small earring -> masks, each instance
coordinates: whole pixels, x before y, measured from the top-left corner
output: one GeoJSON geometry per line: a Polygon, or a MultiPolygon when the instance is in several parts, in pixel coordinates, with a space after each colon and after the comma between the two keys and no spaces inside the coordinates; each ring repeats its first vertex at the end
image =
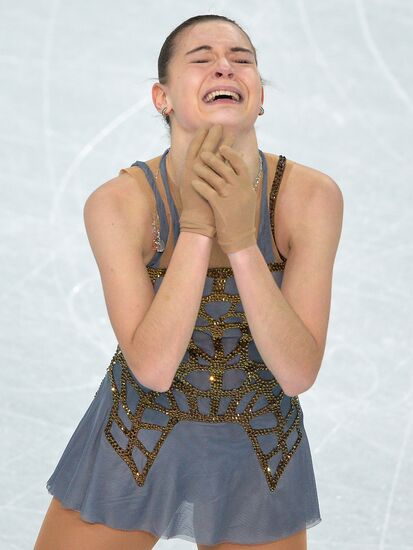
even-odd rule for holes
{"type": "Polygon", "coordinates": [[[162,115],[165,119],[167,115],[166,113],[167,107],[164,107],[161,112],[162,115]]]}
{"type": "Polygon", "coordinates": [[[262,105],[260,108],[259,116],[263,115],[264,113],[264,109],[262,105]]]}

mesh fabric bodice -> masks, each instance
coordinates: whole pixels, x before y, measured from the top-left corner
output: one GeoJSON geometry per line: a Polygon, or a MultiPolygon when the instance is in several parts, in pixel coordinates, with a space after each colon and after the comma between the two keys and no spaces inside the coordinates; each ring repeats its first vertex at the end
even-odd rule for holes
{"type": "MultiPolygon", "coordinates": [[[[303,421],[299,398],[285,395],[273,374],[265,365],[251,335],[231,267],[209,267],[197,318],[189,344],[168,391],[158,392],[143,386],[128,367],[119,345],[108,368],[111,380],[113,403],[105,429],[106,438],[130,469],[137,484],[143,486],[152,465],[166,440],[178,422],[186,421],[216,424],[232,422],[240,424],[250,440],[271,492],[275,490],[285,468],[301,442],[303,421]]],[[[260,151],[263,162],[263,184],[257,242],[277,285],[281,285],[286,258],[279,262],[275,260],[272,243],[274,206],[286,159],[280,154],[270,196],[270,209],[267,203],[267,162],[264,154],[260,151]]],[[[160,220],[160,234],[163,241],[167,241],[169,230],[164,206],[152,173],[146,163],[138,161],[132,166],[139,166],[145,173],[153,191],[160,220]]],[[[161,159],[160,171],[172,218],[172,227],[176,241],[179,234],[179,217],[170,192],[166,170],[167,149],[161,159]]],[[[162,252],[156,252],[147,269],[156,293],[167,269],[158,267],[162,252]]]]}

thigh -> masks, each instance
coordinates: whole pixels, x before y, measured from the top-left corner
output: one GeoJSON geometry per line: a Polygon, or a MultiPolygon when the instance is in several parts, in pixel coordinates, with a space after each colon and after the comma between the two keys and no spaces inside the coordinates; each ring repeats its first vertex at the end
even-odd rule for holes
{"type": "Polygon", "coordinates": [[[152,550],[159,538],[150,532],[137,530],[133,531],[113,529],[100,523],[91,523],[83,520],[78,511],[68,509],[63,507],[58,499],[53,497],[42,524],[33,550],[77,550],[84,548],[91,550],[137,550],[152,550]]]}
{"type": "Polygon", "coordinates": [[[205,545],[198,545],[198,550],[307,550],[307,530],[305,529],[291,536],[272,542],[257,544],[247,544],[245,545],[226,542],[211,546],[205,545]]]}

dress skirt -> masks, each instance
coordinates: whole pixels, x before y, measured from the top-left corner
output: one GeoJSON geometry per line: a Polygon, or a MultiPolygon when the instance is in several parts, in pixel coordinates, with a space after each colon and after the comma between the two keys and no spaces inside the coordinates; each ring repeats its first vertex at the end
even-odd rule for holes
{"type": "MultiPolygon", "coordinates": [[[[207,422],[183,421],[177,423],[163,443],[142,487],[137,484],[127,464],[112,447],[105,435],[105,430],[113,403],[110,376],[107,372],[89,406],[70,439],[53,473],[47,482],[47,490],[62,502],[64,507],[79,511],[84,521],[101,523],[116,529],[149,531],[160,538],[178,538],[198,544],[212,545],[223,542],[254,544],[275,541],[316,525],[321,521],[311,455],[307,436],[303,424],[301,442],[282,474],[275,491],[270,490],[254,449],[242,425],[230,422],[215,424],[207,422]]],[[[144,444],[150,451],[159,436],[154,430],[144,430],[144,444]]],[[[143,467],[145,457],[137,450],[134,458],[137,465],[143,467]]],[[[124,434],[114,425],[113,431],[119,442],[124,434]]],[[[145,391],[150,390],[142,385],[130,371],[136,383],[145,391]]]]}

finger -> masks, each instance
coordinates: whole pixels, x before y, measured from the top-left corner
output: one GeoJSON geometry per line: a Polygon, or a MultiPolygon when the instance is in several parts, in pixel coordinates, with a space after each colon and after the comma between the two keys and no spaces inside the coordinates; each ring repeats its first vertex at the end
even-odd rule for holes
{"type": "MultiPolygon", "coordinates": [[[[220,194],[222,193],[223,186],[227,184],[226,180],[222,177],[216,172],[204,163],[196,162],[193,167],[194,171],[199,177],[210,185],[220,194]]],[[[210,155],[215,156],[213,153],[207,153],[210,155]]],[[[222,161],[218,161],[223,165],[222,161]]],[[[231,174],[234,174],[233,170],[231,174]]]]}
{"type": "Polygon", "coordinates": [[[217,149],[220,141],[222,137],[223,129],[222,124],[216,124],[209,129],[208,134],[204,141],[200,150],[204,151],[208,151],[215,152],[217,149]]]}
{"type": "Polygon", "coordinates": [[[222,141],[221,146],[224,145],[231,147],[234,143],[236,138],[236,134],[232,131],[230,131],[226,133],[222,141]]]}
{"type": "Polygon", "coordinates": [[[207,183],[200,179],[196,178],[194,178],[191,182],[192,187],[206,200],[211,204],[214,199],[214,194],[215,192],[213,188],[207,183]]]}
{"type": "Polygon", "coordinates": [[[226,159],[220,155],[209,152],[201,151],[200,154],[200,160],[209,167],[217,174],[227,181],[232,177],[236,175],[231,165],[226,163],[226,159]]]}
{"type": "Polygon", "coordinates": [[[234,171],[239,174],[246,169],[246,165],[242,158],[235,150],[225,145],[219,148],[219,152],[223,155],[223,157],[229,161],[234,171]]]}
{"type": "MultiPolygon", "coordinates": [[[[221,146],[224,145],[231,147],[234,143],[236,139],[236,135],[231,129],[230,131],[226,133],[222,141],[221,146]]],[[[217,153],[218,158],[224,160],[224,158],[218,149],[217,153]]]]}
{"type": "Polygon", "coordinates": [[[198,155],[204,141],[209,131],[208,128],[198,128],[192,140],[188,149],[188,153],[187,154],[189,158],[194,158],[198,155]]]}

